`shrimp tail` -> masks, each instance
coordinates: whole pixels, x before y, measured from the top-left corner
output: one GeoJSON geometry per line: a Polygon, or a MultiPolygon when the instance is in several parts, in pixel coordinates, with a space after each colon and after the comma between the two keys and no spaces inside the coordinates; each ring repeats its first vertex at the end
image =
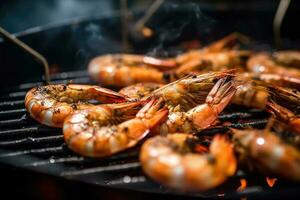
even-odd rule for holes
{"type": "Polygon", "coordinates": [[[88,90],[92,93],[96,93],[98,98],[96,99],[99,100],[100,102],[107,103],[120,103],[128,101],[132,100],[131,99],[125,95],[119,93],[105,88],[99,87],[93,87],[95,88],[91,88],[88,90]]]}
{"type": "Polygon", "coordinates": [[[216,168],[225,169],[227,169],[227,174],[228,176],[232,176],[235,172],[237,167],[237,163],[236,158],[235,158],[232,144],[230,143],[226,136],[218,135],[216,135],[213,139],[213,140],[210,146],[210,153],[218,158],[218,163],[216,164],[220,166],[216,168]],[[223,166],[226,165],[226,167],[223,166]]]}
{"type": "Polygon", "coordinates": [[[212,89],[208,95],[206,99],[206,103],[215,109],[216,112],[219,113],[226,107],[231,100],[236,91],[236,82],[229,77],[226,77],[219,80],[212,89]]]}
{"type": "Polygon", "coordinates": [[[147,102],[146,100],[142,100],[134,102],[126,103],[128,102],[124,103],[112,104],[113,106],[114,111],[117,115],[117,113],[122,116],[121,118],[125,120],[126,119],[134,118],[138,112],[147,102]]]}
{"type": "Polygon", "coordinates": [[[152,128],[153,128],[162,123],[165,121],[168,115],[168,110],[165,106],[165,103],[162,98],[160,98],[158,99],[154,98],[148,102],[137,114],[136,116],[139,118],[143,119],[147,127],[152,128]]]}

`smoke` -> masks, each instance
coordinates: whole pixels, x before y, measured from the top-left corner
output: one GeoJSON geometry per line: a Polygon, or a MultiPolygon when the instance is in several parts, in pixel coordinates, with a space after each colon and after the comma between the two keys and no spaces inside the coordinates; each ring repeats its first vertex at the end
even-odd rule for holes
{"type": "Polygon", "coordinates": [[[146,54],[154,56],[158,54],[160,56],[168,56],[170,47],[174,47],[179,43],[183,41],[195,39],[199,39],[209,33],[216,23],[215,20],[209,17],[203,13],[199,4],[193,3],[175,3],[172,1],[167,1],[167,3],[158,11],[157,15],[157,19],[153,19],[154,23],[153,27],[157,36],[157,38],[150,49],[146,54]]]}

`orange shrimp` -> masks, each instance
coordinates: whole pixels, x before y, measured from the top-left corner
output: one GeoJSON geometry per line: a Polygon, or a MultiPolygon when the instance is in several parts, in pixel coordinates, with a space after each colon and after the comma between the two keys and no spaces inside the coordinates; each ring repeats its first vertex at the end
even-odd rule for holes
{"type": "Polygon", "coordinates": [[[226,77],[219,80],[211,90],[206,99],[205,103],[198,105],[186,112],[180,111],[175,111],[171,108],[167,121],[162,124],[159,129],[159,132],[164,135],[171,133],[178,132],[193,133],[208,127],[216,120],[218,116],[231,100],[232,97],[236,91],[235,82],[226,77]]]}
{"type": "Polygon", "coordinates": [[[300,66],[300,51],[288,50],[284,50],[286,51],[280,51],[273,53],[272,57],[273,57],[276,62],[283,65],[296,67],[299,68],[300,66]]]}
{"type": "Polygon", "coordinates": [[[276,86],[268,85],[267,88],[269,92],[270,98],[271,100],[280,105],[288,109],[293,111],[295,114],[299,114],[300,112],[300,92],[296,90],[276,86]]]}
{"type": "Polygon", "coordinates": [[[201,154],[192,152],[186,142],[187,139],[195,139],[195,137],[188,134],[172,134],[165,137],[158,136],[148,139],[142,146],[140,154],[140,161],[144,172],[151,178],[164,185],[182,190],[197,191],[204,191],[215,187],[226,181],[228,177],[232,176],[235,173],[237,164],[231,143],[223,136],[219,135],[215,136],[209,148],[209,152],[205,154],[201,154]]]}
{"type": "Polygon", "coordinates": [[[234,77],[234,70],[226,70],[228,71],[215,72],[207,73],[199,75],[193,75],[185,77],[176,81],[163,86],[156,90],[152,92],[150,96],[155,97],[159,97],[163,98],[167,106],[173,110],[182,111],[187,111],[196,106],[205,103],[207,96],[211,90],[218,81],[223,78],[230,78],[234,77]]]}
{"type": "Polygon", "coordinates": [[[269,101],[267,104],[267,108],[276,118],[282,122],[287,125],[288,129],[289,129],[296,133],[300,135],[300,117],[296,115],[296,114],[284,107],[283,107],[272,101],[269,101]]]}
{"type": "Polygon", "coordinates": [[[248,107],[255,108],[265,109],[268,100],[269,94],[268,90],[263,86],[259,85],[255,82],[251,81],[247,82],[245,82],[237,87],[236,93],[235,94],[232,99],[231,103],[248,107]]]}
{"type": "Polygon", "coordinates": [[[140,106],[143,101],[139,102],[127,103],[119,105],[120,104],[94,106],[88,109],[76,111],[65,120],[63,128],[64,138],[69,148],[82,155],[92,157],[101,157],[111,155],[134,146],[146,136],[147,136],[150,130],[161,123],[166,117],[168,113],[167,108],[164,108],[160,100],[155,100],[153,99],[142,108],[138,112],[134,118],[124,121],[128,116],[126,115],[132,116],[132,110],[136,110],[136,108],[140,106]]]}
{"type": "Polygon", "coordinates": [[[200,51],[198,55],[195,54],[189,59],[183,63],[176,69],[176,73],[178,76],[189,73],[192,71],[215,71],[234,68],[240,67],[245,65],[245,63],[246,59],[251,55],[250,51],[234,50],[229,50],[231,51],[209,52],[210,53],[205,52],[201,52],[200,51]]]}
{"type": "Polygon", "coordinates": [[[232,129],[233,133],[233,141],[235,150],[239,153],[241,158],[245,161],[253,161],[252,164],[257,168],[263,172],[274,175],[283,177],[291,180],[300,181],[300,152],[296,148],[291,145],[285,143],[277,136],[272,132],[268,130],[260,130],[250,129],[242,130],[232,129]]]}
{"type": "Polygon", "coordinates": [[[124,102],[130,100],[129,98],[123,95],[108,89],[102,88],[98,86],[82,85],[71,84],[67,85],[59,85],[52,85],[42,86],[34,88],[27,92],[25,99],[25,106],[31,117],[43,124],[50,126],[57,127],[62,127],[64,119],[69,115],[75,110],[90,107],[88,106],[93,105],[87,101],[92,100],[96,100],[102,103],[113,103],[124,102]]]}
{"type": "MultiPolygon", "coordinates": [[[[141,56],[116,54],[114,55],[110,54],[96,57],[89,63],[88,70],[90,75],[93,80],[100,82],[105,85],[110,85],[114,86],[123,87],[137,83],[142,82],[149,82],[160,83],[164,84],[169,82],[175,78],[170,75],[171,74],[165,73],[151,65],[145,63],[145,61],[140,60],[146,58],[141,56]]],[[[162,66],[163,69],[164,64],[160,63],[162,66]]],[[[150,63],[149,59],[146,59],[150,63]]],[[[154,63],[153,59],[151,62],[154,63]]]]}
{"type": "Polygon", "coordinates": [[[285,75],[273,73],[263,73],[257,74],[253,73],[249,73],[243,72],[245,73],[241,73],[237,74],[237,78],[243,80],[241,81],[250,80],[258,80],[268,84],[270,84],[278,86],[292,88],[298,90],[299,90],[300,86],[300,78],[292,77],[285,75]]]}
{"type": "Polygon", "coordinates": [[[269,54],[265,53],[259,53],[255,55],[251,56],[247,62],[247,67],[249,71],[257,74],[264,73],[272,73],[287,76],[300,78],[300,69],[289,67],[286,66],[282,64],[276,62],[269,54]]]}

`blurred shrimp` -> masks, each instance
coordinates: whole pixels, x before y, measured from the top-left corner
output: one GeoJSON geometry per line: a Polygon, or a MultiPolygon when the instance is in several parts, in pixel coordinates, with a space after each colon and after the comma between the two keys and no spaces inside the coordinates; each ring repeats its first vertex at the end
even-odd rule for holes
{"type": "Polygon", "coordinates": [[[232,129],[233,133],[233,141],[235,150],[239,153],[241,160],[249,163],[266,174],[284,177],[284,178],[296,181],[300,181],[300,153],[295,147],[284,142],[274,133],[267,129],[263,130],[250,129],[242,130],[232,129]]]}
{"type": "Polygon", "coordinates": [[[300,135],[300,117],[296,115],[296,114],[284,107],[279,105],[272,101],[269,101],[267,104],[267,108],[278,120],[286,125],[287,129],[289,129],[299,135],[300,135]]]}
{"type": "MultiPolygon", "coordinates": [[[[109,54],[96,57],[89,63],[88,70],[90,75],[92,79],[99,82],[104,85],[108,85],[112,86],[123,87],[131,85],[136,83],[143,82],[150,82],[164,84],[169,82],[175,79],[171,74],[165,73],[161,70],[158,69],[159,63],[152,60],[153,65],[149,65],[150,59],[148,56],[145,62],[145,57],[141,56],[134,55],[120,54],[109,54]],[[153,67],[155,62],[157,67],[153,67]]],[[[163,62],[162,61],[161,65],[163,65],[161,68],[164,68],[163,62]]]]}
{"type": "Polygon", "coordinates": [[[188,134],[172,134],[165,137],[158,136],[148,139],[142,146],[140,154],[140,160],[143,170],[149,177],[162,184],[176,189],[194,191],[204,191],[215,187],[226,181],[228,177],[232,176],[235,172],[237,163],[234,155],[232,145],[224,136],[218,135],[214,137],[209,149],[209,153],[201,154],[192,152],[186,141],[188,139],[196,139],[195,137],[188,134]]]}
{"type": "Polygon", "coordinates": [[[181,76],[188,73],[195,71],[195,72],[200,71],[200,72],[215,71],[236,68],[245,66],[245,62],[250,55],[251,55],[251,51],[239,50],[232,50],[228,51],[215,52],[203,53],[199,53],[199,55],[195,55],[184,62],[180,64],[180,65],[176,70],[176,72],[177,76],[181,76]]]}
{"type": "Polygon", "coordinates": [[[247,62],[247,67],[250,72],[258,74],[263,73],[270,73],[287,76],[299,78],[300,76],[300,69],[298,68],[294,68],[291,66],[287,66],[280,63],[277,63],[269,54],[265,53],[259,53],[250,57],[247,62]]]}
{"type": "Polygon", "coordinates": [[[250,81],[239,85],[237,88],[236,92],[232,99],[231,103],[248,107],[253,108],[265,109],[268,100],[269,94],[267,89],[263,86],[258,85],[256,82],[250,81]]]}

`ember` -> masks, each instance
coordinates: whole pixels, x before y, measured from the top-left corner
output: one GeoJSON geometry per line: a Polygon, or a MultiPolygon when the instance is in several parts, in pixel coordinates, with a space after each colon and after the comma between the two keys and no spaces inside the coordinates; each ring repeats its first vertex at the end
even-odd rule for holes
{"type": "Polygon", "coordinates": [[[275,184],[277,180],[277,178],[274,178],[266,177],[266,181],[268,185],[268,186],[272,188],[275,184]]]}

